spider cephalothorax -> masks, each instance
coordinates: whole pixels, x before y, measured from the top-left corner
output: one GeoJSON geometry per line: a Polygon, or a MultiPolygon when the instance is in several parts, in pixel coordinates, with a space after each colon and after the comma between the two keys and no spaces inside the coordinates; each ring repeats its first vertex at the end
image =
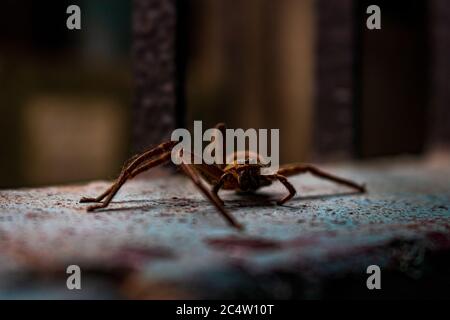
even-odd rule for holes
{"type": "MultiPolygon", "coordinates": [[[[365,192],[365,187],[349,180],[341,178],[325,172],[310,164],[293,164],[282,166],[274,173],[262,175],[262,171],[266,166],[260,155],[245,151],[245,156],[238,152],[230,155],[227,161],[228,165],[222,164],[193,164],[181,162],[180,166],[183,171],[212,203],[231,225],[237,228],[243,228],[224,207],[224,203],[218,195],[219,189],[226,189],[246,192],[255,191],[260,188],[269,185],[274,181],[280,181],[290,193],[276,203],[280,205],[291,199],[296,193],[295,187],[287,180],[287,176],[304,173],[309,173],[353,188],[361,192],[365,192]],[[214,187],[211,190],[205,185],[201,178],[214,187]],[[240,159],[245,161],[237,161],[240,159]]],[[[171,151],[177,142],[168,141],[130,159],[125,165],[116,181],[102,194],[95,198],[82,198],[79,202],[100,202],[98,204],[88,207],[88,211],[104,208],[109,204],[122,185],[128,180],[145,171],[171,160],[171,151]]],[[[215,127],[224,133],[225,124],[219,124],[215,127]]]]}
{"type": "Polygon", "coordinates": [[[228,164],[223,169],[224,174],[231,182],[222,186],[219,184],[216,185],[216,189],[221,187],[225,189],[231,189],[246,192],[255,191],[260,188],[271,184],[271,180],[266,177],[262,172],[263,169],[268,167],[267,162],[262,160],[261,155],[248,151],[244,152],[233,152],[227,159],[228,164]]]}
{"type": "Polygon", "coordinates": [[[238,179],[239,189],[242,191],[255,191],[261,187],[262,182],[263,178],[260,173],[260,169],[256,167],[242,167],[237,170],[238,174],[238,179]]]}

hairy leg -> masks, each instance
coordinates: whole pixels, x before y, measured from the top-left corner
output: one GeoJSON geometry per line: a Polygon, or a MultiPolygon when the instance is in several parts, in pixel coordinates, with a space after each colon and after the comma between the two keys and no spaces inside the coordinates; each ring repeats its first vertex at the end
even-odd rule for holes
{"type": "Polygon", "coordinates": [[[360,185],[350,180],[345,179],[323,171],[317,167],[307,164],[292,164],[281,167],[278,171],[278,174],[286,176],[291,176],[297,174],[308,173],[308,172],[314,175],[324,179],[330,180],[337,183],[348,186],[357,190],[362,193],[366,191],[365,185],[360,185]]]}
{"type": "Polygon", "coordinates": [[[214,185],[212,190],[213,194],[217,196],[217,198],[221,201],[222,205],[224,204],[223,200],[219,197],[218,193],[220,189],[221,189],[224,184],[226,179],[230,176],[233,176],[233,174],[229,172],[225,172],[220,178],[218,182],[214,185]]]}
{"type": "Polygon", "coordinates": [[[183,163],[180,165],[184,172],[194,183],[201,192],[208,198],[227,221],[230,225],[238,229],[243,229],[243,226],[238,223],[231,214],[229,214],[227,210],[223,207],[222,201],[205,186],[200,177],[198,173],[193,166],[183,163]]]}
{"type": "Polygon", "coordinates": [[[102,203],[88,207],[86,211],[92,211],[103,208],[107,207],[113,198],[126,181],[133,178],[139,174],[150,169],[166,162],[170,160],[171,153],[167,152],[158,158],[150,160],[132,171],[131,172],[127,171],[122,175],[120,177],[113,185],[108,195],[102,203]]]}
{"type": "Polygon", "coordinates": [[[216,164],[218,168],[219,167],[221,169],[225,168],[226,164],[226,125],[223,123],[219,123],[213,128],[217,129],[221,132],[223,140],[222,143],[223,143],[222,154],[222,163],[220,164],[216,164]]]}
{"type": "Polygon", "coordinates": [[[114,191],[116,185],[134,170],[153,157],[166,153],[172,149],[176,142],[169,141],[159,145],[152,149],[135,156],[128,160],[124,166],[119,176],[113,184],[104,192],[95,198],[83,197],[80,199],[80,203],[96,202],[100,202],[114,191]]]}
{"type": "Polygon", "coordinates": [[[296,192],[295,188],[293,186],[288,180],[286,177],[280,174],[274,174],[276,175],[268,176],[268,177],[274,180],[277,180],[281,182],[286,188],[289,192],[290,193],[283,198],[278,201],[277,202],[278,205],[281,205],[285,203],[293,197],[295,196],[296,192]]]}

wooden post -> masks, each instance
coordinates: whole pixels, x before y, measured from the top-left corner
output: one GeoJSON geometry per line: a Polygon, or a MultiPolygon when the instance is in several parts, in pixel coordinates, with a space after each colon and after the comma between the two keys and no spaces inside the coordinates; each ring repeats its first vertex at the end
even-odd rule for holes
{"type": "Polygon", "coordinates": [[[183,124],[183,64],[181,60],[183,53],[182,43],[183,35],[176,31],[181,31],[180,25],[181,17],[179,7],[183,1],[171,0],[133,0],[133,45],[132,52],[135,87],[133,102],[133,150],[138,151],[147,148],[169,138],[172,130],[183,124]]]}
{"type": "Polygon", "coordinates": [[[430,33],[431,39],[430,43],[431,55],[431,72],[432,72],[430,93],[431,95],[430,114],[428,126],[429,128],[429,148],[450,146],[450,92],[449,88],[450,78],[450,2],[443,0],[434,0],[430,2],[430,33]]]}
{"type": "Polygon", "coordinates": [[[353,114],[354,92],[353,84],[354,72],[354,34],[353,30],[354,16],[354,5],[353,0],[340,0],[336,1],[324,0],[318,0],[316,10],[318,14],[317,25],[316,69],[316,93],[314,111],[313,147],[316,158],[331,157],[351,157],[354,152],[354,118],[353,114]]]}

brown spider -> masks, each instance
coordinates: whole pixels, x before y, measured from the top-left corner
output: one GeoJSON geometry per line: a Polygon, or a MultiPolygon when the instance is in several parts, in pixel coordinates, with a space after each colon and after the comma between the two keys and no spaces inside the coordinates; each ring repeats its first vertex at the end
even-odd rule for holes
{"type": "MultiPolygon", "coordinates": [[[[309,164],[292,164],[281,166],[275,175],[262,175],[260,170],[264,167],[261,163],[251,164],[247,161],[243,164],[239,164],[235,161],[231,164],[188,164],[181,162],[180,166],[183,171],[213,204],[228,222],[234,227],[241,229],[242,227],[224,207],[223,201],[219,198],[218,193],[221,188],[229,190],[244,191],[242,192],[254,191],[262,187],[270,185],[274,181],[278,179],[287,189],[290,193],[277,202],[280,206],[289,200],[296,194],[296,190],[288,180],[287,176],[309,172],[314,175],[323,178],[351,187],[362,193],[365,192],[365,186],[327,173],[309,164]],[[200,177],[213,186],[212,191],[203,183],[200,177]]],[[[118,178],[104,193],[95,198],[81,198],[80,203],[95,202],[101,202],[100,204],[89,206],[86,211],[91,211],[107,207],[118,191],[126,181],[145,171],[171,160],[171,149],[179,142],[169,141],[160,144],[156,147],[135,156],[126,162],[118,178]]],[[[225,124],[219,124],[214,127],[225,133],[225,124]]],[[[255,156],[247,152],[246,159],[255,156]]],[[[235,152],[232,159],[237,159],[235,152]]],[[[259,160],[259,155],[256,156],[259,160]]]]}

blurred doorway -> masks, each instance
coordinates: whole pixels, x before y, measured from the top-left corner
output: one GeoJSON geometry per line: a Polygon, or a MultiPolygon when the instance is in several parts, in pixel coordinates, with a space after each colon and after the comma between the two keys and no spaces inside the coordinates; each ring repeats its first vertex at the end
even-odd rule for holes
{"type": "Polygon", "coordinates": [[[361,157],[381,156],[406,153],[420,153],[424,147],[426,136],[426,131],[428,91],[428,63],[427,4],[425,0],[377,1],[364,1],[357,1],[357,15],[355,30],[358,35],[359,59],[357,66],[356,92],[359,96],[357,100],[357,118],[355,122],[358,127],[356,134],[357,146],[357,151],[361,157]],[[374,4],[380,6],[381,12],[382,26],[381,30],[368,30],[365,26],[368,15],[366,11],[367,7],[374,4]]]}

